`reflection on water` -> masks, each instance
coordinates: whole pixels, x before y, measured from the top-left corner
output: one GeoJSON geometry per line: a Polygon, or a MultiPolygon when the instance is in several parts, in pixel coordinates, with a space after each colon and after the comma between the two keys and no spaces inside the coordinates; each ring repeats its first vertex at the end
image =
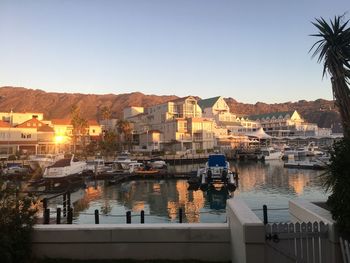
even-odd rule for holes
{"type": "MultiPolygon", "coordinates": [[[[132,211],[132,222],[139,223],[140,219],[139,215],[141,210],[145,210],[145,223],[151,223],[178,222],[178,209],[182,208],[184,212],[184,222],[226,222],[225,208],[227,199],[233,197],[226,189],[219,186],[205,192],[188,190],[187,180],[138,180],[123,183],[119,185],[110,185],[105,181],[89,182],[82,198],[74,203],[75,223],[94,223],[93,213],[96,208],[101,212],[100,223],[125,223],[125,211],[132,211]]],[[[261,208],[265,204],[270,208],[287,208],[289,199],[300,197],[310,200],[326,200],[326,195],[321,187],[318,176],[321,171],[287,169],[283,167],[283,161],[265,162],[240,162],[233,164],[239,172],[239,186],[233,195],[241,198],[262,218],[261,208]]],[[[269,211],[269,221],[289,221],[289,216],[287,210],[269,211]]],[[[189,171],[197,169],[198,165],[187,165],[179,167],[172,167],[178,171],[189,171]]]]}

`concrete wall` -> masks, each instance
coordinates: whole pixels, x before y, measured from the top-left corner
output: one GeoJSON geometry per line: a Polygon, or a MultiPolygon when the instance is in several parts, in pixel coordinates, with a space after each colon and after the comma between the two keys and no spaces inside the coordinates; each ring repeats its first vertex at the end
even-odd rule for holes
{"type": "Polygon", "coordinates": [[[341,262],[341,253],[340,249],[339,238],[335,224],[335,222],[332,218],[331,213],[327,210],[320,207],[308,201],[301,199],[294,199],[289,201],[289,214],[290,212],[292,222],[323,222],[329,226],[328,240],[327,249],[327,255],[328,259],[327,262],[341,262]]]}
{"type": "Polygon", "coordinates": [[[207,261],[231,261],[230,234],[228,230],[228,224],[149,224],[143,225],[139,224],[129,225],[36,225],[34,229],[33,246],[33,252],[35,257],[82,259],[159,259],[182,260],[191,259],[207,261]]]}
{"type": "Polygon", "coordinates": [[[260,263],[265,261],[265,229],[263,223],[247,206],[243,201],[236,197],[227,201],[227,214],[231,238],[231,255],[233,263],[260,263]]]}

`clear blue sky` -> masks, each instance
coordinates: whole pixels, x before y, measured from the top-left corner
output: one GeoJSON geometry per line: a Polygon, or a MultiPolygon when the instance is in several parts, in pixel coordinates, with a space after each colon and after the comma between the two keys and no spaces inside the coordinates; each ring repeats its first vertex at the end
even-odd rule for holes
{"type": "Polygon", "coordinates": [[[311,22],[316,17],[328,18],[350,11],[350,0],[344,0],[253,0],[116,0],[112,1],[70,0],[36,0],[30,1],[0,0],[0,85],[20,86],[48,91],[106,94],[111,93],[118,94],[139,91],[147,94],[184,96],[195,95],[205,98],[216,96],[232,97],[241,102],[277,102],[294,101],[302,99],[311,100],[319,98],[332,99],[331,89],[328,77],[322,80],[322,66],[307,52],[316,39],[308,35],[317,32],[311,22]]]}

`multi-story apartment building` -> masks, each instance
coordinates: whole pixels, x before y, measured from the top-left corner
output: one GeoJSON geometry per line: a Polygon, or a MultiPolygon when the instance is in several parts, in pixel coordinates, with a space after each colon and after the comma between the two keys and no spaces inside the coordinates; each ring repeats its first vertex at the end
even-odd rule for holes
{"type": "MultiPolygon", "coordinates": [[[[197,101],[193,96],[188,96],[157,105],[144,109],[144,113],[133,115],[127,118],[128,120],[134,123],[134,132],[138,134],[147,134],[153,130],[159,131],[160,137],[158,144],[160,149],[170,149],[180,151],[190,149],[212,149],[214,145],[214,130],[213,132],[214,123],[212,119],[206,118],[202,118],[202,110],[197,103],[197,101]]],[[[148,143],[152,143],[150,135],[146,136],[149,140],[148,143]]],[[[126,112],[132,112],[128,109],[124,109],[124,117],[126,112]]]]}
{"type": "Polygon", "coordinates": [[[266,133],[274,137],[281,137],[302,136],[306,137],[311,136],[326,136],[331,134],[331,129],[321,129],[314,123],[307,123],[300,115],[296,110],[293,111],[283,112],[267,113],[269,114],[252,115],[247,118],[259,122],[266,133]]]}

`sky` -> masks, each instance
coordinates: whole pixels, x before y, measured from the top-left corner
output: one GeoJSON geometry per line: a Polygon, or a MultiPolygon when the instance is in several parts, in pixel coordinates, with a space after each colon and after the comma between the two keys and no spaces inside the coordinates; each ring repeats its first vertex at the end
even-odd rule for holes
{"type": "Polygon", "coordinates": [[[139,92],[146,94],[186,96],[191,95],[207,98],[216,96],[231,97],[240,102],[251,103],[261,102],[274,103],[303,100],[332,99],[329,77],[322,78],[322,65],[317,63],[317,59],[312,59],[309,50],[317,38],[309,36],[318,32],[311,22],[320,17],[327,19],[348,12],[345,17],[350,20],[350,0],[263,0],[99,0],[25,0],[0,0],[0,86],[16,86],[43,90],[49,92],[56,92],[106,94],[117,94],[139,92]]]}

